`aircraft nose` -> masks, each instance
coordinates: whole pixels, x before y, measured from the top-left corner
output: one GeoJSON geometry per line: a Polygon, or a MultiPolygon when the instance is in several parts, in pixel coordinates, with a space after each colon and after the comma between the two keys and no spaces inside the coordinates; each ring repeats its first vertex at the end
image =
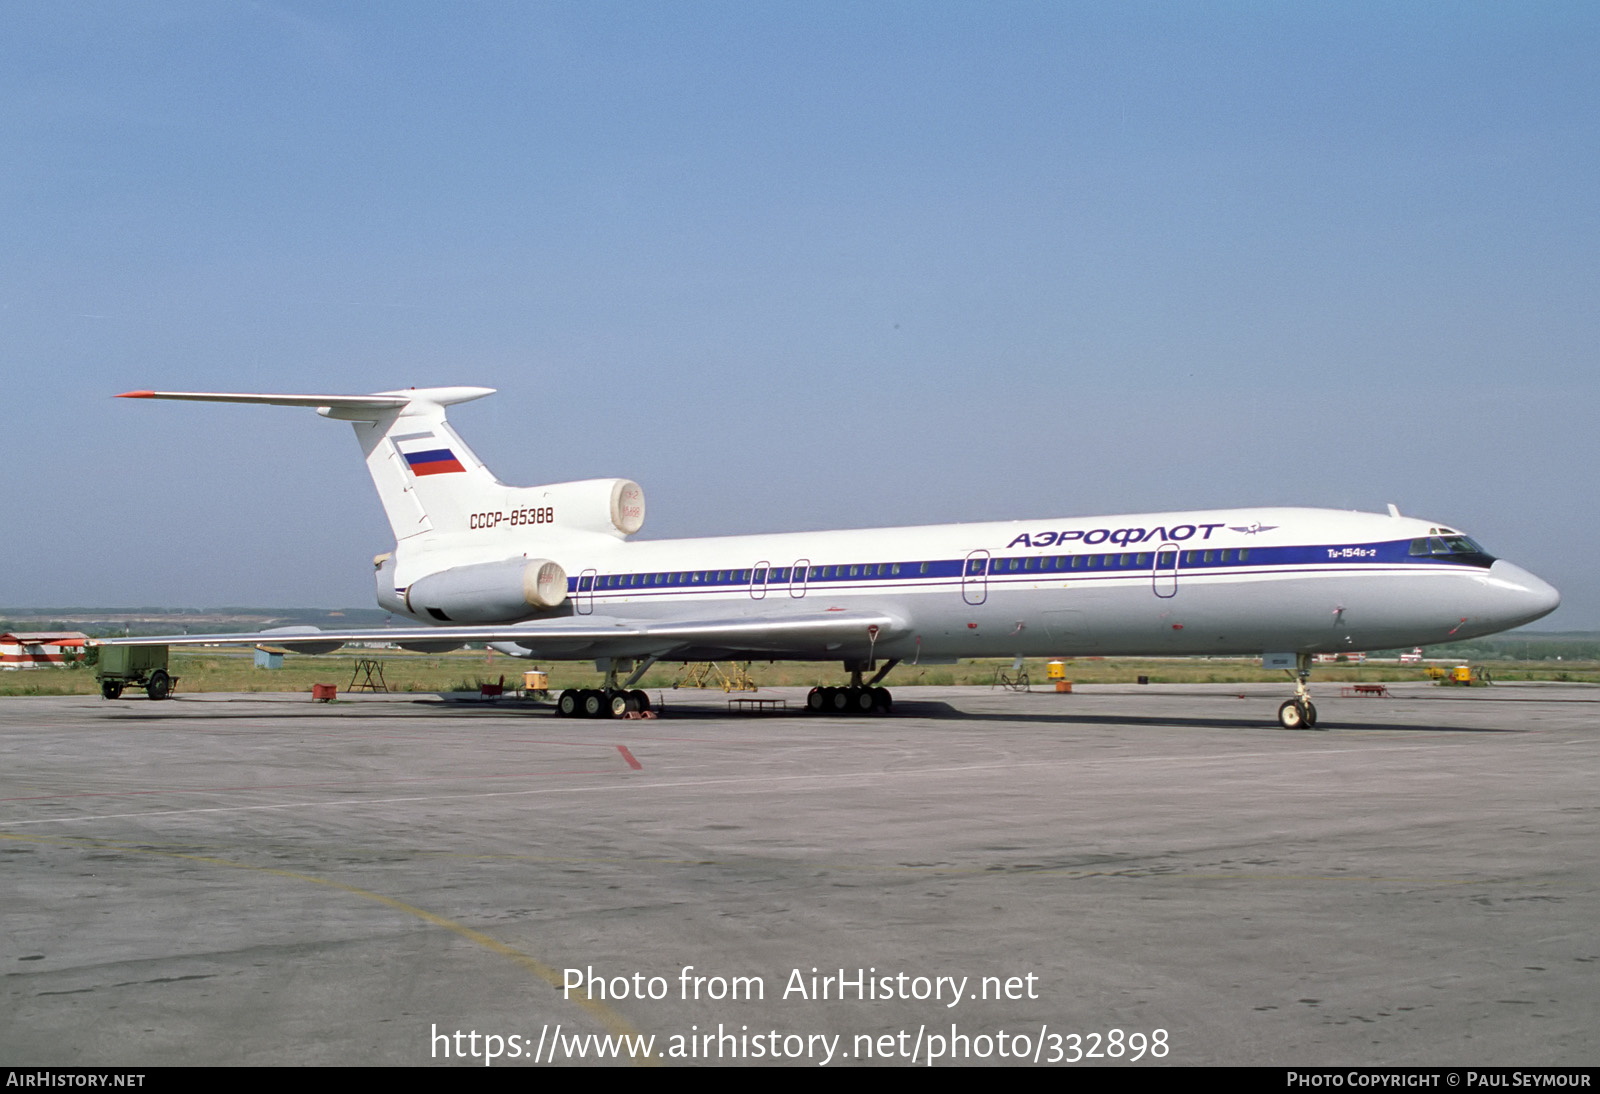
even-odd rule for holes
{"type": "Polygon", "coordinates": [[[1494,614],[1503,621],[1500,626],[1507,628],[1519,626],[1546,616],[1560,606],[1560,594],[1554,587],[1527,571],[1501,558],[1492,564],[1485,582],[1494,592],[1494,614]]]}

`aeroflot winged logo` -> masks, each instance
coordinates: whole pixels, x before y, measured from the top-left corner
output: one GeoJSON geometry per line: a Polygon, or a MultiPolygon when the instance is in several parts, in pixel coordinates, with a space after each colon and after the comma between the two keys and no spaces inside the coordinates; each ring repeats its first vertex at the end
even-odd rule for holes
{"type": "Polygon", "coordinates": [[[1254,522],[1244,526],[1228,526],[1231,531],[1247,534],[1255,534],[1274,530],[1277,526],[1263,525],[1258,522],[1254,522]]]}

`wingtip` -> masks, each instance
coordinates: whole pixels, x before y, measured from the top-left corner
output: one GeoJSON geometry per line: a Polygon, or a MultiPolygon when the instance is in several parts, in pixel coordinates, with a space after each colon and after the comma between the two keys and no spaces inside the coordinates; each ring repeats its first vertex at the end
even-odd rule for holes
{"type": "Polygon", "coordinates": [[[135,390],[116,395],[117,398],[152,398],[156,395],[153,390],[135,390]]]}

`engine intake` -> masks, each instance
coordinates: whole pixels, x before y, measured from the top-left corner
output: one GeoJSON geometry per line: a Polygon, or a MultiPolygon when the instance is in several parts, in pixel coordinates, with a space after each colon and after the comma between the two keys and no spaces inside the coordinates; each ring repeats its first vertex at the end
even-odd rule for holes
{"type": "Polygon", "coordinates": [[[594,479],[519,489],[516,493],[527,496],[526,504],[551,508],[556,526],[626,537],[638,531],[644,522],[645,504],[642,489],[636,482],[624,479],[594,479]]]}

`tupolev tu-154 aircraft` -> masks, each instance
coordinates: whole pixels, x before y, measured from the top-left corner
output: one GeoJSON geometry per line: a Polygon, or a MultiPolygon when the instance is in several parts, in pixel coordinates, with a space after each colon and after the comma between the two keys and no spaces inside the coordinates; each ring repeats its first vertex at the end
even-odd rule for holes
{"type": "Polygon", "coordinates": [[[419,625],[340,631],[293,628],[257,633],[104,640],[109,644],[275,644],[307,653],[330,652],[348,642],[381,639],[431,653],[480,642],[515,657],[595,661],[605,686],[562,693],[556,706],[563,716],[613,717],[649,706],[644,691],[630,690],[654,663],[743,659],[838,660],[852,676],[849,687],[811,690],[812,711],[887,713],[893,701],[880,682],[898,663],[948,663],[964,657],[1255,655],[1293,675],[1296,693],[1278,709],[1284,728],[1313,727],[1317,716],[1306,685],[1313,654],[1435,644],[1490,634],[1542,618],[1560,604],[1557,590],[1451,527],[1399,515],[1302,508],[1234,509],[633,542],[646,514],[640,486],[610,478],[520,488],[500,483],[446,422],[445,407],[493,394],[481,387],[433,387],[352,396],[132,391],[119,397],[299,406],[352,423],[394,535],[395,547],[373,560],[378,605],[419,625]]]}

